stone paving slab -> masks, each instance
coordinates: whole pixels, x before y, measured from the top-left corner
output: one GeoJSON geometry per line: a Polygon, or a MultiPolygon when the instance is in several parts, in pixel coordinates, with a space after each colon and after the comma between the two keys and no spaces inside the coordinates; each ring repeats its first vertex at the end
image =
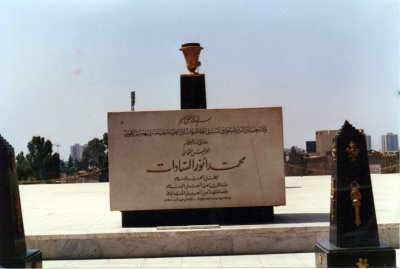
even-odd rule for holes
{"type": "MultiPolygon", "coordinates": [[[[109,192],[109,183],[80,183],[74,184],[21,185],[20,189],[25,229],[26,235],[57,235],[80,234],[109,233],[118,233],[132,231],[139,232],[157,231],[155,228],[121,228],[121,213],[117,211],[110,211],[109,192]]],[[[293,226],[307,224],[307,226],[328,225],[329,216],[330,176],[314,176],[312,177],[286,177],[286,198],[287,202],[285,206],[275,207],[276,224],[270,224],[269,227],[281,226],[287,223],[293,226]]],[[[400,217],[400,174],[377,175],[373,174],[372,179],[378,223],[399,223],[400,217]]]]}
{"type": "MultiPolygon", "coordinates": [[[[275,207],[275,222],[270,224],[256,225],[215,226],[187,229],[187,227],[166,229],[148,228],[121,228],[121,213],[109,211],[109,183],[37,185],[20,185],[21,200],[28,247],[41,249],[45,259],[138,258],[165,256],[189,256],[276,253],[311,252],[315,241],[328,238],[329,216],[330,176],[315,176],[311,177],[286,177],[286,206],[275,207]]],[[[381,240],[395,247],[399,247],[400,189],[400,174],[391,174],[387,175],[372,175],[373,190],[381,240]]]]}
{"type": "Polygon", "coordinates": [[[297,254],[285,254],[263,255],[219,256],[189,257],[161,258],[148,258],[126,259],[111,259],[89,260],[77,260],[69,261],[65,260],[61,261],[44,261],[43,266],[44,269],[51,268],[271,268],[278,267],[311,268],[315,267],[314,262],[314,253],[301,253],[297,254]]]}
{"type": "MultiPolygon", "coordinates": [[[[44,261],[43,266],[44,269],[66,268],[198,268],[196,269],[205,268],[315,268],[315,253],[293,253],[289,254],[273,254],[251,255],[221,256],[184,257],[166,258],[144,258],[122,259],[79,260],[44,261]]],[[[396,249],[397,267],[400,267],[399,256],[400,250],[396,249]]]]}

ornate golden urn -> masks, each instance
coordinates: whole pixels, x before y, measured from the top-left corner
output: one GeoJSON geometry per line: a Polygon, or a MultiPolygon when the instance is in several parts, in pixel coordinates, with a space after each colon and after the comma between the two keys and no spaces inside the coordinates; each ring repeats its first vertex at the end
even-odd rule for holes
{"type": "Polygon", "coordinates": [[[190,74],[198,74],[196,70],[201,64],[202,63],[198,60],[199,58],[200,52],[204,48],[200,46],[200,43],[186,43],[181,46],[180,51],[182,51],[184,55],[186,63],[187,68],[190,72],[190,74]]]}

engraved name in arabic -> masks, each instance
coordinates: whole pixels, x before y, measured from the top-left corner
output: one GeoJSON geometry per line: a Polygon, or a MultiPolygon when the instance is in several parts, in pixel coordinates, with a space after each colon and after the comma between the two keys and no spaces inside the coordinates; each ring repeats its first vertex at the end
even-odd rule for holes
{"type": "Polygon", "coordinates": [[[246,157],[242,157],[236,164],[230,165],[225,161],[221,163],[221,166],[217,166],[213,165],[211,161],[210,161],[205,157],[201,158],[193,158],[186,160],[172,160],[172,164],[169,168],[164,168],[164,163],[157,163],[157,168],[153,169],[147,169],[146,171],[149,173],[158,173],[171,172],[169,171],[176,172],[182,172],[187,170],[192,171],[200,171],[207,170],[220,171],[229,170],[240,167],[245,161],[246,157]]]}

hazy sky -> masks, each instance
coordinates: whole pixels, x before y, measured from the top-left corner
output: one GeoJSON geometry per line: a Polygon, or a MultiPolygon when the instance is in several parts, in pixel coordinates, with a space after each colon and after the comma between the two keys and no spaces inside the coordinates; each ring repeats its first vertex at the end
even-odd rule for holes
{"type": "Polygon", "coordinates": [[[27,150],[26,145],[33,135],[39,135],[59,144],[61,157],[67,160],[71,144],[83,144],[107,131],[107,112],[130,110],[130,91],[136,90],[136,111],[180,109],[179,84],[180,74],[187,73],[183,56],[179,49],[182,43],[199,42],[204,48],[200,56],[202,64],[200,71],[206,74],[208,108],[262,107],[282,106],[284,113],[284,141],[286,148],[294,145],[305,148],[305,140],[315,140],[315,130],[339,129],[346,119],[372,136],[373,149],[380,149],[380,136],[387,132],[399,133],[399,61],[399,0],[355,1],[257,0],[163,1],[136,0],[82,1],[30,1],[1,0],[0,5],[0,133],[14,146],[16,153],[27,150]]]}

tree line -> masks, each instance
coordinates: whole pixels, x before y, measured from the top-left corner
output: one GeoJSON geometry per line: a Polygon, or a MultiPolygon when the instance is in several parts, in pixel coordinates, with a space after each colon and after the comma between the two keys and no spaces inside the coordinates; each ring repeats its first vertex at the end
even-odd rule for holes
{"type": "Polygon", "coordinates": [[[33,136],[31,140],[27,143],[28,152],[26,155],[21,151],[16,157],[16,164],[18,179],[20,181],[28,181],[32,182],[36,181],[43,182],[47,180],[60,178],[62,174],[69,176],[76,175],[83,171],[101,171],[97,173],[99,181],[104,182],[108,181],[108,137],[107,133],[104,133],[102,138],[94,138],[88,142],[86,147],[84,149],[81,160],[75,159],[74,161],[70,155],[68,161],[61,160],[58,153],[53,153],[53,144],[51,141],[40,136],[33,136]]]}

